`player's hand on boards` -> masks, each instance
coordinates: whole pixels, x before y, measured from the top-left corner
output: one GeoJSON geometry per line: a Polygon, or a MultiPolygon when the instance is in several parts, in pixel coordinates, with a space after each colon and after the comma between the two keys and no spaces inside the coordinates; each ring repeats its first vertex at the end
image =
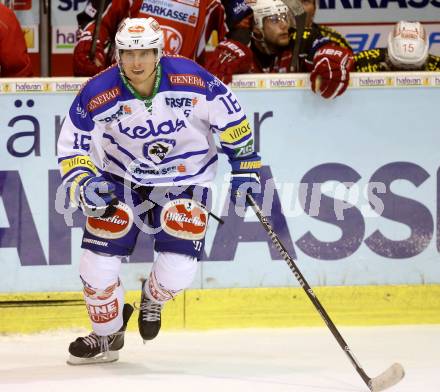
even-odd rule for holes
{"type": "Polygon", "coordinates": [[[353,65],[353,58],[351,50],[334,45],[330,43],[319,48],[314,55],[313,60],[313,69],[310,76],[312,91],[320,95],[324,98],[334,98],[344,93],[349,84],[350,71],[353,65]]]}

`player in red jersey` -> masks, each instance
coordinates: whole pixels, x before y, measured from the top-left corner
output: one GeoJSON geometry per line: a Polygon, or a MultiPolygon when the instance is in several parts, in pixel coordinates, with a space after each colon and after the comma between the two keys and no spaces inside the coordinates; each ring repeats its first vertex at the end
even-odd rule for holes
{"type": "Polygon", "coordinates": [[[92,76],[109,66],[114,60],[113,51],[111,47],[119,24],[127,17],[143,18],[154,17],[160,24],[164,34],[164,52],[168,54],[178,54],[189,58],[203,64],[206,44],[212,32],[217,31],[219,41],[224,39],[227,29],[225,22],[225,12],[220,0],[169,0],[165,1],[151,0],[115,0],[111,1],[105,0],[104,9],[101,18],[95,57],[91,60],[89,55],[95,30],[100,0],[89,0],[83,13],[78,16],[79,28],[79,40],[74,51],[74,75],[79,76],[92,76]]]}

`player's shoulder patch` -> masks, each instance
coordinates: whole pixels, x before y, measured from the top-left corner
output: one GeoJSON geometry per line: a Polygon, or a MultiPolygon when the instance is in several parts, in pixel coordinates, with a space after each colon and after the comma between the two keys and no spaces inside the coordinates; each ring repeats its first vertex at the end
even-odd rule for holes
{"type": "Polygon", "coordinates": [[[323,25],[319,25],[319,30],[324,33],[331,33],[335,32],[335,30],[327,26],[323,25]]]}
{"type": "Polygon", "coordinates": [[[184,58],[190,60],[190,59],[182,55],[178,54],[167,54],[169,53],[165,54],[164,53],[163,57],[174,58],[184,58]]]}
{"type": "Polygon", "coordinates": [[[322,35],[329,38],[332,42],[336,43],[342,47],[347,48],[351,48],[348,42],[344,36],[336,30],[330,27],[322,25],[319,25],[319,30],[321,34],[322,35]]]}
{"type": "Polygon", "coordinates": [[[99,111],[100,108],[106,107],[113,102],[115,102],[122,95],[123,91],[118,67],[114,66],[110,67],[91,78],[82,89],[79,94],[81,97],[81,102],[83,102],[84,108],[87,112],[92,113],[99,111]]]}
{"type": "Polygon", "coordinates": [[[358,52],[354,55],[355,61],[363,59],[368,60],[375,60],[384,61],[385,59],[386,52],[386,48],[372,48],[374,49],[369,49],[358,52]]]}
{"type": "Polygon", "coordinates": [[[168,89],[175,90],[192,90],[203,94],[206,90],[207,84],[206,80],[209,73],[196,63],[188,58],[172,56],[167,55],[161,58],[161,62],[164,82],[164,86],[168,89]]]}

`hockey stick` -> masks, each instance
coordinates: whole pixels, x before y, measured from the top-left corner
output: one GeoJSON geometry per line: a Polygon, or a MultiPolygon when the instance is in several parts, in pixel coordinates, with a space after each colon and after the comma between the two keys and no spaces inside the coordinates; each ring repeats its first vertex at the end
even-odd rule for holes
{"type": "Polygon", "coordinates": [[[100,0],[97,12],[96,17],[95,29],[93,33],[92,43],[89,55],[89,59],[92,61],[94,60],[96,51],[97,43],[99,36],[102,17],[104,11],[106,0],[100,0]]]}
{"type": "Polygon", "coordinates": [[[343,338],[309,285],[296,265],[295,261],[288,253],[278,236],[273,230],[270,224],[255,201],[252,196],[248,194],[247,199],[262,225],[267,232],[273,243],[287,263],[290,269],[323,319],[340,346],[349,358],[352,364],[369,389],[373,392],[382,391],[398,383],[404,376],[405,372],[401,364],[395,363],[377,377],[371,378],[367,375],[355,357],[348,345],[343,338]]]}
{"type": "Polygon", "coordinates": [[[296,31],[296,37],[294,46],[293,51],[291,65],[291,72],[299,72],[299,54],[302,41],[306,24],[307,14],[305,11],[301,0],[282,0],[292,13],[295,17],[296,31]]]}

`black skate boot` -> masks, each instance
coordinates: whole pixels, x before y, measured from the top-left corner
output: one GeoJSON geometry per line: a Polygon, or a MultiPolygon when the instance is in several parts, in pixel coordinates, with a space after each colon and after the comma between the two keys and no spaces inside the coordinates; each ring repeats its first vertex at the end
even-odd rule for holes
{"type": "Polygon", "coordinates": [[[161,326],[161,311],[164,305],[153,302],[146,295],[144,291],[144,285],[146,284],[146,280],[142,286],[141,305],[137,308],[139,309],[138,324],[140,334],[144,341],[151,340],[155,338],[158,334],[160,330],[161,326]]]}
{"type": "Polygon", "coordinates": [[[134,310],[132,306],[128,304],[124,304],[123,313],[123,325],[119,331],[109,336],[99,336],[94,332],[93,332],[87,336],[78,338],[69,345],[70,358],[66,362],[71,365],[79,365],[99,363],[112,362],[117,361],[119,357],[118,351],[124,346],[124,334],[129,320],[134,310]]]}

